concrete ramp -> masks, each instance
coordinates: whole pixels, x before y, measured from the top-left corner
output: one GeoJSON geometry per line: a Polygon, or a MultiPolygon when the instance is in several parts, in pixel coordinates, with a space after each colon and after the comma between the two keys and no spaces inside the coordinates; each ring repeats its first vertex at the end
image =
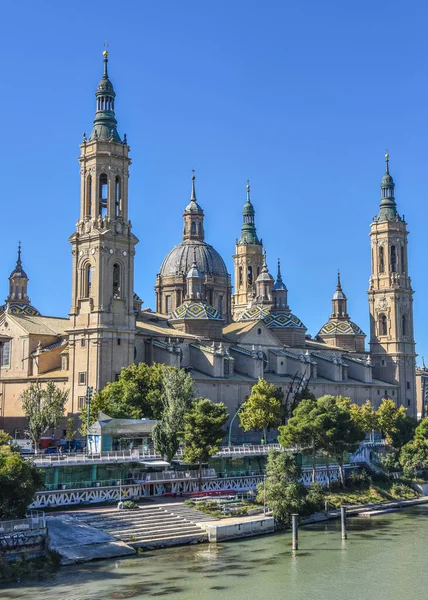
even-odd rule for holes
{"type": "Polygon", "coordinates": [[[58,552],[62,558],[61,563],[65,565],[86,562],[93,560],[123,556],[135,554],[135,549],[122,541],[117,540],[113,535],[93,527],[86,523],[80,521],[73,516],[61,514],[57,516],[48,516],[46,520],[48,529],[50,549],[58,552]]]}

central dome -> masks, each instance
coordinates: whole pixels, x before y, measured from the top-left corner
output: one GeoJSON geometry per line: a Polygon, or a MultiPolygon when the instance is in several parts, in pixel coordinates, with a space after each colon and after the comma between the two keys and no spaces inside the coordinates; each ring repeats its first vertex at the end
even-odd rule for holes
{"type": "Polygon", "coordinates": [[[195,259],[198,268],[202,275],[228,277],[227,269],[223,259],[217,251],[210,245],[204,242],[197,240],[185,240],[176,246],[168,253],[161,266],[159,275],[165,277],[179,275],[187,275],[195,259]]]}

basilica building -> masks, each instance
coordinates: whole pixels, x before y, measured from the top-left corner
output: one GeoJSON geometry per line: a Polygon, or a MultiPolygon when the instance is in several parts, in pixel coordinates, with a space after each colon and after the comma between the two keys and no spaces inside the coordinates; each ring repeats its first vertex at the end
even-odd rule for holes
{"type": "Polygon", "coordinates": [[[190,183],[190,202],[183,201],[182,241],[177,222],[177,243],[164,259],[154,280],[157,306],[145,309],[134,287],[134,263],[139,225],[131,226],[132,200],[128,198],[129,148],[126,137],[119,134],[115,113],[116,94],[108,73],[108,52],[104,52],[104,73],[96,91],[96,111],[92,132],[80,145],[80,204],[76,202],[77,227],[69,239],[72,254],[71,303],[69,317],[44,316],[30,303],[29,280],[23,266],[21,246],[10,277],[6,302],[0,309],[0,427],[12,433],[25,427],[20,396],[30,382],[51,380],[69,391],[68,414],[74,415],[84,406],[88,385],[98,390],[117,378],[123,368],[135,362],[158,363],[186,368],[192,375],[198,395],[225,402],[232,417],[260,376],[290,394],[307,385],[316,396],[327,394],[347,396],[359,404],[369,399],[376,405],[387,396],[416,416],[417,391],[413,321],[413,292],[408,270],[406,221],[398,212],[388,157],[381,185],[380,207],[370,226],[372,261],[368,294],[370,322],[368,348],[365,333],[351,319],[339,274],[331,302],[331,315],[314,336],[309,335],[297,307],[290,304],[289,293],[281,272],[280,260],[274,262],[259,236],[249,183],[244,198],[241,231],[235,245],[233,282],[222,257],[205,238],[205,213],[197,197],[194,173],[190,183]]]}

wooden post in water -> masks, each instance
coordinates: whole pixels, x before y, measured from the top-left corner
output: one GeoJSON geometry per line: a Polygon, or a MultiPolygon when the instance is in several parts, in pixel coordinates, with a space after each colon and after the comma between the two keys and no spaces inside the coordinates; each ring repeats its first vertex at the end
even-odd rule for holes
{"type": "Polygon", "coordinates": [[[347,510],[346,506],[341,506],[341,536],[343,540],[347,539],[347,533],[346,520],[347,510]]]}
{"type": "Polygon", "coordinates": [[[292,514],[292,550],[297,552],[298,548],[298,519],[299,515],[297,514],[292,514]]]}

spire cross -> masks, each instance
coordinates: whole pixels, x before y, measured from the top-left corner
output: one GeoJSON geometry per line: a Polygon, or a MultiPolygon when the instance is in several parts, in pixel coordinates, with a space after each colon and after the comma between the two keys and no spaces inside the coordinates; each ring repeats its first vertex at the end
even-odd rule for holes
{"type": "Polygon", "coordinates": [[[21,241],[19,241],[18,244],[18,261],[17,261],[19,265],[21,262],[21,241]]]}
{"type": "Polygon", "coordinates": [[[196,170],[192,169],[192,184],[191,201],[196,201],[195,182],[195,171],[196,170]]]}
{"type": "Polygon", "coordinates": [[[108,49],[107,51],[108,46],[108,42],[106,40],[104,43],[104,49],[103,53],[104,61],[104,77],[107,78],[108,78],[107,66],[108,60],[108,49]]]}
{"type": "Polygon", "coordinates": [[[280,258],[278,258],[278,270],[277,279],[280,280],[281,278],[280,262],[280,258]]]}
{"type": "Polygon", "coordinates": [[[389,173],[389,153],[387,148],[386,150],[385,156],[386,164],[386,173],[390,174],[389,173]]]}

